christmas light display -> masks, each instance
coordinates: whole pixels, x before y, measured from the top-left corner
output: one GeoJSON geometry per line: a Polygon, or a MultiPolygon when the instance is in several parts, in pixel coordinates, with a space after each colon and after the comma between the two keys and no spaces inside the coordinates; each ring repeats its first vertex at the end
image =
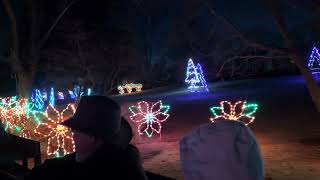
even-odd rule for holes
{"type": "Polygon", "coordinates": [[[83,87],[78,85],[77,84],[74,88],[73,92],[76,98],[77,99],[82,96],[83,96],[84,92],[83,91],[83,87]]]}
{"type": "Polygon", "coordinates": [[[137,92],[141,92],[142,90],[142,84],[138,83],[140,84],[135,84],[136,93],[137,92]]]}
{"type": "Polygon", "coordinates": [[[24,99],[19,102],[16,97],[15,95],[14,97],[10,97],[4,98],[1,99],[1,108],[0,113],[1,123],[5,125],[5,130],[11,133],[18,130],[19,132],[21,128],[19,125],[20,125],[22,120],[21,117],[23,114],[23,110],[22,106],[25,100],[24,99]]]}
{"type": "Polygon", "coordinates": [[[36,125],[37,122],[35,121],[40,121],[39,118],[39,113],[41,113],[37,107],[36,108],[36,103],[29,102],[27,99],[20,99],[19,101],[20,107],[19,105],[19,110],[15,112],[16,116],[15,119],[19,119],[19,123],[16,122],[16,126],[17,124],[20,128],[15,135],[28,139],[37,140],[35,136],[34,135],[33,130],[36,125]]]}
{"type": "Polygon", "coordinates": [[[54,90],[55,89],[51,88],[50,95],[49,103],[53,108],[55,105],[55,97],[54,90]]]}
{"type": "Polygon", "coordinates": [[[59,100],[63,100],[64,99],[64,95],[63,92],[58,91],[58,98],[59,100]]]}
{"type": "Polygon", "coordinates": [[[132,84],[126,84],[125,87],[125,89],[128,91],[126,92],[130,94],[132,91],[132,84]]]}
{"type": "Polygon", "coordinates": [[[138,128],[137,128],[139,135],[143,135],[144,132],[148,137],[152,137],[153,133],[155,132],[159,134],[161,134],[161,123],[167,120],[169,117],[168,111],[170,110],[170,106],[168,105],[163,105],[161,100],[160,100],[155,103],[150,103],[143,101],[139,102],[135,105],[129,107],[129,111],[133,114],[129,118],[134,122],[138,124],[138,128]]]}
{"type": "MultiPolygon", "coordinates": [[[[61,149],[62,147],[66,147],[63,153],[72,151],[69,148],[73,147],[73,143],[68,140],[72,137],[68,128],[66,129],[59,125],[58,123],[64,121],[67,113],[70,116],[72,116],[75,110],[74,105],[68,105],[67,108],[60,113],[50,105],[47,108],[46,112],[39,111],[36,107],[37,103],[31,102],[24,98],[18,99],[15,95],[14,97],[0,98],[0,118],[1,122],[4,126],[5,130],[9,133],[25,138],[35,140],[39,139],[40,134],[35,132],[42,132],[34,129],[36,128],[41,129],[47,125],[47,131],[51,126],[51,133],[49,130],[47,135],[50,146],[48,152],[53,154],[52,146],[61,149]],[[43,123],[44,118],[48,121],[43,123]],[[54,132],[52,131],[57,130],[54,132]],[[56,146],[53,145],[56,144],[56,146]]],[[[44,134],[47,132],[43,132],[44,134]]]]}
{"type": "Polygon", "coordinates": [[[42,110],[44,107],[44,103],[43,96],[40,90],[36,89],[35,89],[33,94],[32,92],[32,98],[31,96],[32,101],[34,104],[36,109],[38,110],[42,110]]]}
{"type": "Polygon", "coordinates": [[[124,94],[125,93],[124,88],[123,86],[118,86],[119,94],[124,94]]]}
{"type": "Polygon", "coordinates": [[[70,94],[71,99],[78,99],[78,97],[80,97],[84,95],[85,95],[85,94],[89,96],[92,94],[92,89],[90,88],[87,89],[86,93],[85,92],[83,87],[77,85],[75,86],[74,87],[72,92],[72,90],[68,90],[69,96],[70,94]]]}
{"type": "Polygon", "coordinates": [[[0,98],[1,99],[0,103],[0,107],[4,109],[11,108],[9,107],[14,107],[17,102],[17,96],[11,96],[13,97],[0,98]]]}
{"type": "Polygon", "coordinates": [[[48,99],[48,95],[46,91],[43,91],[42,93],[43,101],[47,101],[48,99]]]}
{"type": "Polygon", "coordinates": [[[120,85],[118,86],[119,94],[124,94],[126,89],[127,93],[129,93],[129,94],[133,92],[133,89],[135,89],[135,92],[141,92],[142,90],[143,85],[139,83],[137,84],[133,83],[129,83],[123,86],[120,85]]]}
{"type": "Polygon", "coordinates": [[[12,133],[23,138],[30,139],[35,139],[34,136],[33,129],[33,125],[29,120],[26,115],[22,115],[24,116],[19,116],[20,124],[20,125],[15,127],[15,129],[16,133],[12,133]],[[16,128],[19,127],[19,129],[16,128]]]}
{"type": "Polygon", "coordinates": [[[195,66],[192,59],[189,59],[186,73],[186,77],[185,82],[190,85],[188,87],[189,91],[193,92],[197,92],[208,91],[207,84],[204,78],[204,77],[201,65],[199,64],[196,65],[198,66],[195,66]]]}
{"type": "Polygon", "coordinates": [[[310,70],[313,74],[319,74],[320,72],[320,55],[317,48],[315,47],[314,47],[311,53],[310,58],[308,64],[308,66],[310,70]]]}
{"type": "Polygon", "coordinates": [[[74,113],[75,112],[75,108],[73,104],[68,104],[68,105],[61,113],[51,105],[48,106],[45,112],[46,120],[46,122],[42,122],[42,123],[38,125],[34,131],[35,133],[47,138],[48,138],[47,149],[47,154],[49,155],[53,155],[60,156],[60,152],[62,151],[63,155],[69,154],[70,153],[75,152],[75,147],[73,138],[73,134],[70,129],[62,125],[59,124],[64,121],[68,118],[67,116],[68,114],[70,118],[74,113]]]}
{"type": "Polygon", "coordinates": [[[70,96],[72,99],[76,99],[76,97],[73,91],[69,90],[68,91],[68,92],[70,96]]]}
{"type": "Polygon", "coordinates": [[[14,96],[10,97],[0,98],[1,99],[0,104],[1,107],[8,107],[13,105],[14,106],[18,100],[18,97],[17,96],[14,96]]]}
{"type": "Polygon", "coordinates": [[[189,84],[188,90],[189,89],[193,91],[196,89],[196,83],[199,83],[200,81],[199,77],[193,62],[192,59],[189,59],[187,69],[187,73],[186,77],[185,82],[189,84]]]}
{"type": "Polygon", "coordinates": [[[0,113],[1,123],[5,125],[5,130],[10,133],[13,134],[26,138],[30,139],[32,136],[32,131],[31,133],[32,126],[32,122],[29,122],[29,118],[30,108],[34,108],[33,103],[29,103],[27,99],[22,98],[18,100],[16,97],[10,97],[6,98],[1,98],[0,113]]]}
{"type": "Polygon", "coordinates": [[[201,84],[202,84],[202,86],[205,90],[206,91],[208,92],[209,91],[207,85],[206,81],[203,74],[202,67],[198,62],[197,67],[197,72],[199,76],[201,84]]]}
{"type": "Polygon", "coordinates": [[[210,109],[214,117],[209,119],[213,122],[216,120],[221,118],[227,120],[240,121],[244,122],[247,125],[253,122],[255,118],[256,117],[252,116],[257,110],[258,108],[258,104],[247,104],[246,102],[240,101],[237,102],[233,104],[227,101],[222,101],[221,103],[220,101],[220,106],[214,107],[210,109]]]}

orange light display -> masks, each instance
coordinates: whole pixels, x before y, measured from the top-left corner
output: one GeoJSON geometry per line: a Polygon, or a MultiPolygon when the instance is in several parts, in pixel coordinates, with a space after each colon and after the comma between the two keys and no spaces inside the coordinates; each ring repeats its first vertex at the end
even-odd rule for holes
{"type": "Polygon", "coordinates": [[[40,125],[38,125],[34,131],[35,133],[47,138],[48,138],[47,149],[47,154],[49,155],[53,155],[60,156],[60,152],[62,152],[64,156],[65,155],[70,153],[75,152],[75,147],[73,137],[73,133],[69,130],[71,129],[59,124],[61,123],[74,114],[75,110],[75,108],[73,104],[68,104],[68,105],[65,109],[60,112],[56,109],[50,105],[47,108],[45,112],[45,117],[46,117],[40,125]]]}

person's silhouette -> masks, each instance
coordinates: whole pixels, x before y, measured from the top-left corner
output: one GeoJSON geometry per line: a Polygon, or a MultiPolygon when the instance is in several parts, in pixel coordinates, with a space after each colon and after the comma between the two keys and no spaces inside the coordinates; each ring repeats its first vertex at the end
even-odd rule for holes
{"type": "Polygon", "coordinates": [[[126,120],[120,116],[120,107],[115,101],[103,96],[85,96],[81,98],[74,116],[61,124],[71,128],[74,132],[74,137],[76,152],[61,158],[46,160],[44,164],[34,168],[31,173],[24,178],[28,180],[47,179],[106,179],[126,179],[145,180],[146,176],[140,161],[139,153],[136,147],[130,144],[132,137],[132,129],[126,120]]]}

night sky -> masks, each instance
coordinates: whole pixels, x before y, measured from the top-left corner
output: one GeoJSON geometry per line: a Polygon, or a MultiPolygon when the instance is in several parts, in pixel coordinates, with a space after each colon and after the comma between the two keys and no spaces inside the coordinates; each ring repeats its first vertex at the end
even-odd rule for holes
{"type": "MultiPolygon", "coordinates": [[[[225,17],[239,27],[244,31],[252,29],[262,29],[266,31],[270,31],[277,32],[274,22],[266,5],[265,1],[247,0],[237,1],[239,0],[215,0],[211,2],[211,6],[221,15],[225,17]]],[[[144,27],[139,26],[139,21],[143,21],[142,14],[137,8],[134,1],[129,1],[123,0],[118,2],[106,3],[101,6],[102,3],[98,1],[91,1],[89,2],[81,1],[72,7],[70,11],[77,12],[75,16],[82,18],[89,18],[88,15],[95,18],[100,18],[111,23],[117,24],[130,25],[132,29],[144,27]]],[[[182,11],[188,8],[188,4],[195,3],[191,0],[186,1],[182,0],[171,1],[165,0],[164,1],[158,2],[143,1],[144,5],[151,8],[154,22],[153,27],[156,31],[155,33],[157,37],[166,32],[170,31],[170,26],[178,22],[174,22],[176,16],[187,13],[182,11]]],[[[286,18],[288,24],[291,28],[304,23],[308,20],[317,18],[315,16],[303,8],[295,8],[287,3],[282,3],[286,18]]],[[[2,7],[0,12],[1,28],[1,32],[5,32],[9,31],[9,22],[2,7]]],[[[14,6],[17,12],[21,12],[23,8],[22,3],[16,0],[14,6]]],[[[206,21],[210,21],[211,18],[204,5],[200,14],[206,15],[206,21]]],[[[1,33],[1,40],[8,35],[1,33]]],[[[306,0],[304,3],[312,2],[312,0],[306,0]]],[[[2,40],[1,47],[3,48],[4,41],[2,40]]]]}
{"type": "MultiPolygon", "coordinates": [[[[67,27],[63,27],[66,22],[81,21],[85,26],[87,32],[96,31],[105,32],[106,40],[109,44],[119,41],[124,41],[118,31],[126,32],[128,37],[128,45],[136,49],[139,59],[144,59],[152,64],[165,62],[169,66],[190,57],[197,58],[205,63],[210,62],[208,67],[214,66],[226,58],[222,45],[224,41],[232,39],[232,36],[224,24],[210,13],[207,6],[202,1],[194,0],[173,0],[154,1],[132,0],[110,1],[90,1],[80,0],[73,5],[66,13],[53,31],[52,36],[47,43],[44,50],[50,51],[45,48],[60,47],[59,42],[63,45],[68,38],[61,36],[61,32],[70,29],[67,27]],[[207,57],[202,54],[211,52],[213,48],[215,52],[213,57],[207,57]],[[207,39],[214,28],[215,34],[213,39],[207,39]],[[190,42],[194,47],[195,49],[190,48],[190,42]],[[56,39],[62,39],[62,41],[56,41],[56,39]]],[[[208,1],[210,6],[221,16],[222,16],[237,27],[249,38],[267,45],[278,46],[283,46],[282,38],[268,7],[266,1],[246,0],[216,0],[212,1],[208,1]]],[[[297,5],[290,4],[288,0],[283,0],[280,4],[283,14],[294,39],[298,41],[298,47],[301,47],[301,51],[306,58],[312,45],[316,45],[319,34],[317,31],[318,27],[319,18],[309,10],[312,0],[304,1],[297,5]]],[[[0,53],[7,56],[11,45],[10,24],[2,6],[0,9],[0,19],[1,23],[0,34],[0,53]]],[[[46,19],[41,26],[40,34],[44,32],[61,10],[59,2],[63,1],[45,2],[42,10],[46,19]]],[[[19,23],[24,22],[26,9],[25,5],[22,1],[14,0],[13,5],[19,23]]]]}
{"type": "MultiPolygon", "coordinates": [[[[181,18],[178,16],[183,16],[189,13],[184,11],[193,9],[187,6],[190,4],[198,4],[201,2],[189,0],[187,1],[181,0],[171,1],[165,0],[160,2],[142,1],[144,7],[137,7],[135,1],[122,0],[121,1],[106,3],[102,3],[98,1],[81,1],[79,2],[71,8],[69,14],[74,14],[74,16],[91,21],[98,20],[102,24],[104,20],[108,24],[114,24],[122,26],[129,26],[131,30],[137,34],[136,38],[139,39],[139,34],[144,33],[143,29],[148,28],[143,25],[146,18],[143,17],[145,13],[140,11],[151,11],[152,30],[154,45],[161,44],[161,40],[174,28],[175,24],[180,23],[174,20],[181,18]]],[[[244,32],[255,29],[267,32],[278,32],[273,19],[266,5],[265,1],[247,0],[237,1],[239,0],[215,0],[211,2],[211,6],[217,11],[219,15],[226,17],[229,21],[233,23],[244,32]]],[[[285,13],[286,19],[290,28],[305,24],[305,23],[309,21],[317,18],[304,8],[295,8],[290,4],[283,2],[282,8],[285,13]]],[[[1,7],[0,16],[1,25],[0,32],[1,32],[0,36],[2,40],[0,44],[1,49],[7,48],[9,35],[7,34],[10,29],[9,22],[3,9],[1,7]]],[[[210,26],[210,22],[214,18],[210,15],[205,6],[203,6],[197,16],[198,16],[210,26]]],[[[13,1],[16,12],[21,13],[23,10],[23,6],[21,2],[17,1],[13,1]]],[[[53,17],[57,12],[51,11],[52,15],[48,15],[53,17]]],[[[307,4],[313,0],[308,0],[303,2],[307,4]]],[[[50,13],[50,7],[47,9],[50,13]]]]}

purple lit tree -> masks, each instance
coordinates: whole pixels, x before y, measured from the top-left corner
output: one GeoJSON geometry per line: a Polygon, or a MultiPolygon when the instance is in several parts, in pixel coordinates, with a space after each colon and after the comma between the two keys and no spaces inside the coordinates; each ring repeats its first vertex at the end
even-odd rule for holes
{"type": "Polygon", "coordinates": [[[320,73],[320,55],[317,48],[315,47],[314,47],[311,53],[310,58],[308,64],[308,66],[310,70],[313,74],[317,74],[320,73]]]}
{"type": "Polygon", "coordinates": [[[202,88],[203,86],[204,90],[208,92],[209,91],[207,85],[206,81],[203,74],[202,67],[198,62],[196,69],[197,67],[197,72],[199,76],[201,85],[202,88]]]}

